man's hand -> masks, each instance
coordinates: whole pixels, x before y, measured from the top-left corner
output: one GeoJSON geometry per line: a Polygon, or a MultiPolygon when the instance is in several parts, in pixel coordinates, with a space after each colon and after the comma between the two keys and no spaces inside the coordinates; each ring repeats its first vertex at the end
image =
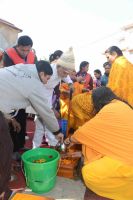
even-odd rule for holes
{"type": "Polygon", "coordinates": [[[62,144],[63,143],[64,137],[63,133],[60,133],[54,137],[62,144]]]}
{"type": "Polygon", "coordinates": [[[68,146],[67,147],[68,149],[72,147],[75,143],[73,143],[69,137],[65,139],[64,144],[68,146]]]}
{"type": "Polygon", "coordinates": [[[65,139],[64,143],[67,145],[68,145],[72,142],[71,141],[69,137],[65,139]]]}
{"type": "Polygon", "coordinates": [[[17,122],[15,118],[13,118],[12,120],[11,118],[11,123],[14,129],[14,132],[18,132],[16,133],[20,132],[21,128],[20,123],[17,122]]]}

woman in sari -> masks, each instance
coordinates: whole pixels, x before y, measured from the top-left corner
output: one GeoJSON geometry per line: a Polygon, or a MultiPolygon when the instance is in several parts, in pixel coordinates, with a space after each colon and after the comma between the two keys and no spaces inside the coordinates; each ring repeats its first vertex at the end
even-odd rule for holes
{"type": "Polygon", "coordinates": [[[91,76],[88,72],[89,66],[89,62],[85,61],[82,61],[80,64],[80,68],[78,74],[77,72],[76,76],[82,78],[80,82],[82,85],[83,83],[84,88],[84,92],[88,91],[93,89],[93,80],[91,76]]]}
{"type": "Polygon", "coordinates": [[[123,55],[122,51],[116,46],[112,46],[106,50],[105,53],[107,60],[112,64],[111,69],[109,76],[108,86],[117,96],[126,101],[133,107],[133,64],[128,61],[123,55]]]}
{"type": "Polygon", "coordinates": [[[116,200],[132,200],[133,198],[133,147],[133,128],[132,124],[133,120],[133,111],[131,107],[126,103],[120,100],[109,88],[105,87],[101,87],[92,91],[92,99],[97,115],[87,122],[74,133],[71,137],[66,139],[65,142],[67,144],[74,143],[78,143],[77,142],[82,144],[82,150],[84,157],[84,166],[82,169],[82,173],[84,181],[87,187],[88,188],[100,196],[116,200]]]}

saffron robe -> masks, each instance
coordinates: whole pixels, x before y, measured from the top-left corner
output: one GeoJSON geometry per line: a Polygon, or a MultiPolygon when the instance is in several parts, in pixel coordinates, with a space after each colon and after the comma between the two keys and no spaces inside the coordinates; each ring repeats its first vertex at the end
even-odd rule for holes
{"type": "Polygon", "coordinates": [[[85,162],[82,171],[83,177],[86,185],[93,191],[101,196],[116,200],[133,200],[133,138],[133,128],[132,124],[133,120],[133,110],[126,104],[122,102],[114,99],[111,103],[103,107],[100,111],[94,118],[87,122],[81,127],[76,131],[72,137],[82,144],[83,148],[83,154],[85,158],[85,162]]]}
{"type": "Polygon", "coordinates": [[[108,85],[107,86],[119,97],[123,100],[127,101],[133,108],[133,64],[128,61],[124,56],[119,56],[121,57],[116,58],[112,65],[109,77],[108,85]]]}

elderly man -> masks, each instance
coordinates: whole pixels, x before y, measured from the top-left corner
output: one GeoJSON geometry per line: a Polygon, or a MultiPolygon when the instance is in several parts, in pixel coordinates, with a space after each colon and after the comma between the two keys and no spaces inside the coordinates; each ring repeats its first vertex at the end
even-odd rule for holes
{"type": "MultiPolygon", "coordinates": [[[[59,59],[57,59],[55,63],[51,64],[51,66],[53,70],[53,74],[51,78],[48,82],[44,87],[44,91],[47,98],[52,109],[52,99],[53,91],[56,85],[58,85],[61,81],[62,79],[65,83],[66,82],[71,85],[72,84],[72,80],[70,79],[69,74],[71,71],[75,69],[75,60],[73,50],[71,47],[70,49],[62,54],[59,59]]],[[[33,140],[33,148],[39,147],[41,144],[44,133],[49,141],[49,144],[52,146],[56,146],[57,142],[58,142],[53,136],[50,132],[48,126],[45,130],[39,118],[37,118],[36,123],[36,128],[33,140]]]]}

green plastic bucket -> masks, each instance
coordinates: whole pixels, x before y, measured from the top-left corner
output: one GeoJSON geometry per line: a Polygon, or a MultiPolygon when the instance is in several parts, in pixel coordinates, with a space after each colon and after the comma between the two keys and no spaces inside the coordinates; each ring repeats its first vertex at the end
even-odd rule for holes
{"type": "Polygon", "coordinates": [[[48,148],[37,148],[25,152],[22,156],[22,160],[24,164],[24,171],[26,179],[27,186],[34,192],[39,194],[44,193],[49,191],[55,186],[57,173],[58,169],[58,164],[60,157],[60,155],[56,150],[48,148]],[[44,163],[34,163],[35,160],[39,160],[40,159],[45,159],[46,162],[44,163]]]}

